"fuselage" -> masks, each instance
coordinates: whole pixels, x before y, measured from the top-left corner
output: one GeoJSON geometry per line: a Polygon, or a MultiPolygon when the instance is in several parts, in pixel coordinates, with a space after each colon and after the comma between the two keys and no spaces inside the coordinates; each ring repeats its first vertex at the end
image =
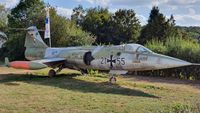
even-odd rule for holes
{"type": "Polygon", "coordinates": [[[36,60],[54,58],[62,58],[66,59],[65,66],[70,68],[79,69],[87,69],[108,70],[120,70],[135,71],[152,70],[177,67],[191,65],[191,63],[175,58],[155,53],[141,45],[137,44],[123,44],[125,45],[109,46],[85,46],[77,47],[55,48],[47,48],[43,50],[38,48],[30,48],[26,49],[25,55],[28,60],[36,60]]]}

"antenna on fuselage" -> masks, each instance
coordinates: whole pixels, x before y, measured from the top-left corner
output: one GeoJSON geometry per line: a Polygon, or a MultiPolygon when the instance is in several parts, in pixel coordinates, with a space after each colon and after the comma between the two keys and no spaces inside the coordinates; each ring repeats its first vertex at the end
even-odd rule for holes
{"type": "Polygon", "coordinates": [[[45,29],[44,38],[47,39],[48,37],[49,41],[49,47],[51,47],[51,41],[50,28],[50,21],[49,8],[49,3],[45,9],[46,11],[45,25],[45,29]]]}

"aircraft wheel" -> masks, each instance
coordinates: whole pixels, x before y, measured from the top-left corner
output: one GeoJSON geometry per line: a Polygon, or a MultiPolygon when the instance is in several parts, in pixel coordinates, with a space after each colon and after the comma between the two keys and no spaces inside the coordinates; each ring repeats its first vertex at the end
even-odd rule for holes
{"type": "Polygon", "coordinates": [[[112,83],[116,83],[117,80],[115,76],[111,76],[109,80],[111,84],[112,83]]]}
{"type": "Polygon", "coordinates": [[[49,70],[48,76],[50,77],[54,77],[56,74],[55,70],[51,69],[52,70],[49,70]]]}
{"type": "Polygon", "coordinates": [[[83,70],[85,69],[81,70],[82,75],[87,75],[88,74],[88,70],[83,70]]]}

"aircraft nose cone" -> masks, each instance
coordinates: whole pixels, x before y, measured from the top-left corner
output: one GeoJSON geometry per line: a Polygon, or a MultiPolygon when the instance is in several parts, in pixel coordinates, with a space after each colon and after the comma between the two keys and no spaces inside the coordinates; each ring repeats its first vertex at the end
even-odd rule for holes
{"type": "Polygon", "coordinates": [[[180,66],[184,66],[191,65],[191,63],[189,62],[177,59],[169,59],[169,64],[171,65],[180,66]]]}
{"type": "Polygon", "coordinates": [[[162,65],[167,68],[179,67],[184,66],[192,65],[192,63],[182,60],[181,60],[177,58],[167,56],[163,55],[159,55],[159,56],[161,60],[162,61],[159,61],[161,65],[162,65]]]}

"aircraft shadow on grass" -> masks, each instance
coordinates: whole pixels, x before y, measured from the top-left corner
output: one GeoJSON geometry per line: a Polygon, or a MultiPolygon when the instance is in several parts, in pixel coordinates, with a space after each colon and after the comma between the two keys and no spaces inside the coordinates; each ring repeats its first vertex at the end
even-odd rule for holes
{"type": "Polygon", "coordinates": [[[122,87],[117,84],[111,84],[108,82],[104,82],[98,83],[81,80],[74,78],[75,76],[79,76],[79,74],[58,74],[56,77],[50,78],[47,76],[32,75],[20,74],[16,74],[10,75],[0,75],[1,76],[7,76],[3,79],[0,79],[0,84],[11,85],[19,85],[11,82],[19,81],[31,84],[36,84],[49,86],[56,87],[60,88],[65,89],[83,92],[88,93],[99,93],[112,94],[116,94],[130,96],[148,97],[151,98],[160,98],[151,94],[146,93],[142,91],[122,87]]]}

